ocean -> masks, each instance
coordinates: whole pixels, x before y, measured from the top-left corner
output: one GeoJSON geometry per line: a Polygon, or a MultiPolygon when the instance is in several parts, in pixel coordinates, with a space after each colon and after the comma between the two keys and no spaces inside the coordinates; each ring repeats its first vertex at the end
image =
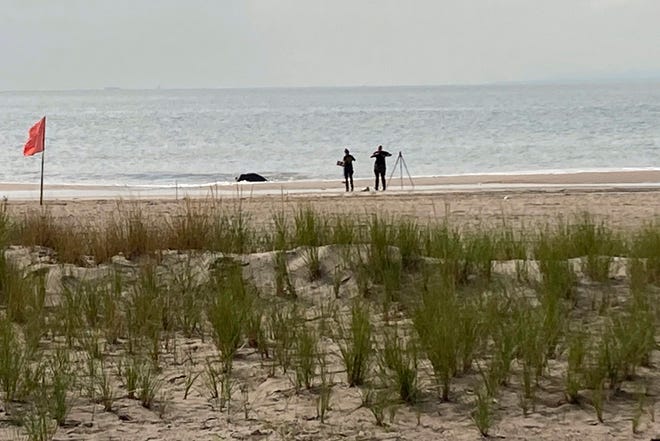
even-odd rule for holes
{"type": "Polygon", "coordinates": [[[230,182],[241,173],[255,172],[275,181],[342,179],[342,170],[336,164],[347,147],[355,158],[355,178],[372,177],[373,161],[369,157],[379,144],[394,155],[387,161],[391,171],[400,154],[411,176],[432,176],[478,174],[521,174],[539,172],[613,171],[660,168],[660,82],[640,82],[412,87],[290,88],[187,90],[131,90],[115,89],[82,91],[0,92],[0,182],[39,183],[41,156],[23,157],[22,150],[29,127],[46,114],[45,183],[52,184],[125,185],[164,187],[181,187],[230,182]]]}

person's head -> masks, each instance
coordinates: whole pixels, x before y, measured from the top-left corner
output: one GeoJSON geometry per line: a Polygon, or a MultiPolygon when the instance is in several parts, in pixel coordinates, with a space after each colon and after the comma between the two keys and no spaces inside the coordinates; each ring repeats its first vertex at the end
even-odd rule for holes
{"type": "Polygon", "coordinates": [[[344,151],[344,152],[347,156],[349,153],[349,151],[347,147],[344,151]]]}
{"type": "Polygon", "coordinates": [[[377,150],[380,151],[382,151],[382,147],[383,149],[382,145],[379,145],[377,150]]]}

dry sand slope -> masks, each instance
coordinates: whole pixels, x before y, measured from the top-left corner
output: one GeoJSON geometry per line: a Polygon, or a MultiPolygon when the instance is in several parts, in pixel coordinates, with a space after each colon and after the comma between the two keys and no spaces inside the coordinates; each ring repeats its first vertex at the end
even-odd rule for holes
{"type": "MultiPolygon", "coordinates": [[[[55,439],[62,440],[203,440],[230,439],[307,440],[340,439],[477,440],[480,436],[471,418],[479,376],[474,370],[454,380],[449,403],[439,401],[428,363],[421,361],[419,383],[422,393],[420,403],[415,406],[395,404],[385,412],[385,427],[378,427],[371,412],[361,405],[364,389],[348,387],[338,345],[331,328],[321,339],[320,350],[325,354],[332,384],[330,407],[323,424],[316,418],[320,379],[316,376],[310,390],[295,391],[295,373],[272,367],[273,358],[265,359],[245,342],[235,357],[233,402],[229,411],[210,398],[208,382],[203,381],[205,361],[217,359],[217,351],[210,339],[176,337],[174,348],[160,354],[162,386],[152,409],[144,409],[138,401],[127,397],[125,388],[113,367],[110,374],[117,396],[112,412],[104,412],[103,407],[76,393],[72,395],[73,406],[65,426],[58,430],[55,439]],[[201,373],[185,399],[186,381],[201,373]]],[[[622,391],[605,403],[604,423],[599,423],[589,400],[589,391],[584,391],[582,405],[568,404],[564,396],[565,357],[559,361],[551,360],[528,414],[524,416],[520,403],[520,365],[514,362],[510,385],[502,388],[493,402],[495,418],[490,432],[495,438],[517,440],[557,440],[649,439],[660,433],[660,424],[653,421],[653,407],[660,391],[660,378],[656,369],[642,368],[638,373],[648,387],[645,407],[640,418],[639,435],[632,435],[632,422],[637,404],[633,383],[624,383],[622,391]]],[[[358,290],[355,273],[349,268],[343,268],[337,299],[334,293],[332,271],[339,265],[346,250],[328,245],[319,250],[323,278],[309,283],[306,264],[300,248],[287,253],[289,273],[307,323],[318,327],[333,301],[340,316],[347,317],[352,298],[358,290]]],[[[110,266],[94,269],[44,264],[48,259],[15,248],[9,254],[10,258],[28,267],[45,267],[49,270],[47,290],[50,304],[57,304],[64,285],[102,277],[113,268],[129,279],[136,277],[137,265],[118,256],[110,266]]],[[[273,293],[275,277],[272,252],[234,257],[242,262],[244,275],[265,293],[273,293]]],[[[222,255],[208,254],[192,257],[172,251],[165,255],[158,268],[165,274],[182,273],[188,264],[199,270],[195,276],[200,281],[209,276],[204,272],[222,255]]],[[[590,304],[600,301],[601,288],[581,277],[578,286],[580,307],[585,315],[592,313],[590,304]]],[[[625,297],[625,261],[615,261],[611,269],[611,295],[625,297]]],[[[495,277],[516,278],[516,262],[498,262],[493,266],[495,277]]],[[[15,429],[6,423],[11,417],[0,411],[0,439],[15,439],[15,429]]],[[[107,346],[104,351],[108,367],[116,366],[123,353],[120,346],[107,346]]],[[[389,326],[396,322],[402,330],[410,326],[410,321],[394,310],[388,318],[389,326]]],[[[385,324],[382,310],[375,304],[371,320],[378,330],[385,324]]],[[[538,268],[530,262],[529,279],[538,279],[538,268]]],[[[79,381],[85,383],[84,365],[80,365],[79,381]]],[[[660,360],[656,350],[651,361],[654,367],[660,360]]],[[[574,263],[579,274],[580,261],[574,263]]]]}

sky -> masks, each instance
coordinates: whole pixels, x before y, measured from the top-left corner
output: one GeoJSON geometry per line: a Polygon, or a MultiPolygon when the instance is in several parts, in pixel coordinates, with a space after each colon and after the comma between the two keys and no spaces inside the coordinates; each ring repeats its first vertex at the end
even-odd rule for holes
{"type": "Polygon", "coordinates": [[[660,78],[660,0],[0,0],[0,90],[53,90],[113,87],[132,88],[182,88],[430,85],[627,78],[660,78]]]}

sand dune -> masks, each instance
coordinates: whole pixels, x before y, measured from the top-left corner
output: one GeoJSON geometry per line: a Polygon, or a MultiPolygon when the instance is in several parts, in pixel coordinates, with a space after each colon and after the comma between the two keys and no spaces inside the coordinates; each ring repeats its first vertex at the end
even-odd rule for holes
{"type": "MultiPolygon", "coordinates": [[[[417,409],[399,404],[384,428],[375,425],[373,415],[362,406],[361,391],[347,386],[336,342],[323,339],[335,383],[326,423],[317,420],[317,390],[295,392],[291,375],[278,371],[273,376],[259,353],[245,344],[238,352],[234,366],[237,383],[245,386],[245,394],[235,391],[233,411],[228,415],[226,409],[213,404],[200,380],[184,400],[186,378],[203,369],[205,360],[218,354],[211,340],[176,337],[176,352],[162,354],[162,390],[157,407],[146,409],[124,395],[118,395],[112,412],[104,412],[101,405],[77,396],[69,417],[70,425],[57,431],[56,440],[214,440],[218,439],[309,440],[475,440],[481,438],[471,418],[477,373],[455,379],[456,398],[445,404],[432,397],[429,366],[422,366],[422,387],[427,389],[424,404],[417,409]]],[[[406,188],[379,193],[367,192],[344,193],[340,182],[326,183],[259,184],[230,185],[223,191],[197,194],[231,209],[239,208],[255,222],[269,223],[274,212],[291,213],[303,204],[329,216],[368,215],[375,212],[414,218],[422,222],[449,221],[462,228],[506,225],[523,228],[553,222],[586,212],[615,229],[628,230],[657,220],[660,213],[660,172],[637,173],[506,176],[416,178],[416,190],[406,188]]],[[[606,404],[605,423],[598,423],[587,395],[582,405],[567,404],[560,386],[565,366],[551,362],[532,411],[523,416],[515,384],[502,390],[496,401],[497,418],[490,431],[495,437],[510,440],[570,440],[649,439],[660,434],[660,427],[652,415],[659,388],[657,367],[645,368],[641,374],[649,380],[648,403],[641,418],[640,434],[634,435],[630,429],[635,400],[613,399],[606,404]]],[[[75,220],[101,219],[117,210],[117,196],[121,196],[149,215],[163,217],[179,215],[185,203],[182,192],[106,194],[108,187],[73,187],[47,186],[46,206],[53,217],[75,220]],[[74,191],[75,197],[48,197],[59,190],[74,191]]],[[[345,316],[357,287],[352,269],[348,268],[337,300],[329,275],[337,265],[341,251],[329,245],[318,253],[327,277],[310,284],[300,248],[286,253],[292,281],[311,322],[327,302],[334,299],[345,316]]],[[[48,294],[55,303],[65,283],[106,274],[110,267],[132,274],[137,265],[122,257],[101,268],[86,269],[52,264],[26,249],[13,249],[10,256],[27,268],[47,268],[50,272],[48,294]]],[[[273,253],[233,256],[244,264],[244,274],[265,292],[273,292],[273,253]]],[[[0,192],[25,192],[25,198],[10,197],[6,205],[11,215],[19,215],[38,208],[33,186],[0,185],[0,192]]],[[[618,259],[611,269],[614,296],[625,296],[626,262],[618,259]]],[[[15,439],[17,432],[4,408],[0,408],[0,439],[15,439]]],[[[599,290],[580,274],[580,302],[587,304],[599,290]]],[[[159,264],[166,268],[177,268],[188,256],[170,251],[159,264]]],[[[494,262],[494,272],[504,277],[514,277],[515,261],[494,262]]],[[[221,255],[207,254],[195,257],[198,268],[205,269],[221,255]]],[[[375,312],[374,319],[380,326],[383,318],[375,312]]],[[[655,350],[652,364],[660,362],[655,350]]],[[[355,186],[368,186],[371,182],[363,181],[355,186]]],[[[410,323],[399,317],[403,326],[410,323]]]]}

